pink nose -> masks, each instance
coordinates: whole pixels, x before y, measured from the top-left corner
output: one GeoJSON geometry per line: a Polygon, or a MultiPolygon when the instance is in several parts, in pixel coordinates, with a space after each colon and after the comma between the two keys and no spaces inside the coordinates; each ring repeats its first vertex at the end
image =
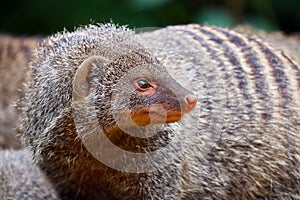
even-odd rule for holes
{"type": "Polygon", "coordinates": [[[197,99],[196,96],[192,95],[190,95],[185,98],[185,103],[186,111],[189,112],[195,107],[197,103],[197,99]]]}

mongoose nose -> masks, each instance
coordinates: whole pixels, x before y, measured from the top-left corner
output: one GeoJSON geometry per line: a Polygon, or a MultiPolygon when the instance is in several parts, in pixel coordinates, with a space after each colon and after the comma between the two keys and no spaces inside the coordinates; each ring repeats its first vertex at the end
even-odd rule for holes
{"type": "Polygon", "coordinates": [[[197,103],[197,99],[196,96],[192,95],[188,95],[190,96],[186,96],[185,99],[185,103],[186,111],[189,112],[195,107],[197,103]]]}

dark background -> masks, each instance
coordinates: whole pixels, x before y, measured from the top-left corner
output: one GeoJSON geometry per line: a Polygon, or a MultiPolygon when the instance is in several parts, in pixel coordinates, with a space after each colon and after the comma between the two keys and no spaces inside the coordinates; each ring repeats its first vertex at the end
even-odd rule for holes
{"type": "Polygon", "coordinates": [[[112,21],[121,25],[128,24],[130,28],[149,27],[162,27],[173,24],[199,23],[230,27],[242,23],[246,23],[256,27],[264,29],[268,31],[281,30],[287,33],[300,32],[300,0],[0,0],[0,32],[18,35],[47,35],[64,29],[73,30],[75,26],[84,25],[90,23],[102,23],[112,21]]]}

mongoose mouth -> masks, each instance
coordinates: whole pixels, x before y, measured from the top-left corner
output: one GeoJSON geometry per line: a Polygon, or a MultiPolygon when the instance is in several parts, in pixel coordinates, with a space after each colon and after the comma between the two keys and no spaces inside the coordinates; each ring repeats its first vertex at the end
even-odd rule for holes
{"type": "Polygon", "coordinates": [[[170,123],[178,121],[183,117],[183,115],[188,113],[192,110],[193,110],[197,103],[197,99],[195,96],[191,95],[185,97],[184,102],[182,108],[174,109],[170,109],[169,106],[161,104],[155,104],[148,107],[138,108],[134,109],[131,113],[130,115],[133,122],[139,126],[144,126],[158,124],[170,123]]]}
{"type": "Polygon", "coordinates": [[[138,108],[133,110],[130,115],[132,120],[134,121],[134,123],[140,126],[144,126],[148,125],[170,123],[178,121],[184,116],[182,115],[189,113],[195,106],[197,102],[197,98],[187,97],[186,96],[185,103],[182,109],[179,106],[179,110],[169,109],[168,106],[163,106],[163,104],[156,104],[149,106],[151,107],[138,108]]]}
{"type": "Polygon", "coordinates": [[[161,124],[170,123],[178,121],[182,118],[184,114],[181,110],[179,111],[167,111],[167,113],[164,109],[158,110],[152,108],[148,109],[144,108],[142,109],[138,109],[133,112],[131,112],[131,118],[134,122],[136,124],[139,126],[144,126],[157,124],[161,124]]]}

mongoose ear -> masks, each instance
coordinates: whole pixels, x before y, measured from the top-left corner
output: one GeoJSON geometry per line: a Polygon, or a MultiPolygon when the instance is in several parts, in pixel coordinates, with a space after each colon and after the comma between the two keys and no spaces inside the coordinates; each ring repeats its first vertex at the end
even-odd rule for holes
{"type": "Polygon", "coordinates": [[[94,67],[96,66],[104,69],[110,62],[110,61],[103,57],[97,56],[95,57],[91,57],[85,60],[78,68],[74,77],[73,82],[73,101],[81,101],[83,100],[89,95],[90,91],[92,78],[94,74],[93,71],[94,67]]]}

